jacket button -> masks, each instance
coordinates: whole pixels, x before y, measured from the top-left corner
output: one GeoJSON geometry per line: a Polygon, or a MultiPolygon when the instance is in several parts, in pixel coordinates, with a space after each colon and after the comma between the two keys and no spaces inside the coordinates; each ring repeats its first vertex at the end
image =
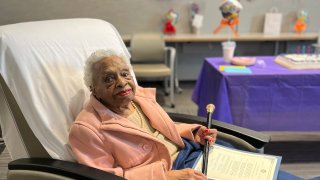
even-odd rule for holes
{"type": "Polygon", "coordinates": [[[144,144],[143,147],[144,150],[146,151],[150,151],[152,148],[152,146],[148,144],[144,144]]]}

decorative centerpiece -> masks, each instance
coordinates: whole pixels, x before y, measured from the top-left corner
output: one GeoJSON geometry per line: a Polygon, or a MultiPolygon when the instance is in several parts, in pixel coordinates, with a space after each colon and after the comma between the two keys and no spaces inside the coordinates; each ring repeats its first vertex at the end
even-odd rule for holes
{"type": "Polygon", "coordinates": [[[191,23],[192,31],[194,34],[198,34],[200,33],[200,29],[203,25],[203,15],[200,14],[200,8],[198,4],[196,3],[192,3],[191,6],[191,23]]]}
{"type": "Polygon", "coordinates": [[[179,19],[179,14],[172,9],[170,9],[166,14],[166,20],[164,30],[163,30],[165,34],[174,34],[176,33],[176,29],[175,26],[177,23],[179,19]]]}
{"type": "Polygon", "coordinates": [[[302,10],[300,11],[299,11],[297,15],[297,19],[294,26],[294,31],[299,34],[305,32],[307,29],[307,25],[308,13],[306,11],[302,10]]]}
{"type": "Polygon", "coordinates": [[[238,36],[238,32],[236,31],[235,26],[240,22],[239,17],[239,13],[242,8],[242,5],[236,0],[224,0],[224,1],[220,6],[219,8],[222,14],[223,18],[220,22],[220,25],[215,29],[213,33],[216,34],[220,32],[223,28],[228,27],[229,27],[234,35],[234,36],[238,36]]]}

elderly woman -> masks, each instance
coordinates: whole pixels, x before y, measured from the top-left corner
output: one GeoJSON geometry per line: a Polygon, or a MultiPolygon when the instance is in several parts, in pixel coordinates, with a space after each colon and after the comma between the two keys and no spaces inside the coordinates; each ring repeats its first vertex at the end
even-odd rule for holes
{"type": "Polygon", "coordinates": [[[136,85],[130,71],[130,65],[125,62],[129,62],[124,56],[112,51],[100,50],[93,53],[88,59],[85,66],[85,83],[89,88],[91,92],[90,100],[86,107],[81,111],[70,129],[69,140],[73,152],[78,162],[106,171],[110,172],[128,179],[206,179],[206,177],[201,173],[189,168],[177,170],[173,170],[172,166],[177,157],[179,158],[179,152],[185,149],[187,141],[202,144],[207,140],[212,144],[215,142],[217,133],[216,129],[211,129],[195,124],[175,124],[156,101],[155,96],[155,89],[147,88],[143,88],[136,85]]]}

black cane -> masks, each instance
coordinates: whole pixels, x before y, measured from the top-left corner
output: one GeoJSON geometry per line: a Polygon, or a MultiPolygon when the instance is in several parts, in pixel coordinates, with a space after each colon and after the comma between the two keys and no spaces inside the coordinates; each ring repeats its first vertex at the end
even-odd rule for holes
{"type": "MultiPolygon", "coordinates": [[[[207,170],[209,154],[210,145],[208,140],[205,140],[205,145],[203,149],[203,158],[202,169],[202,173],[205,175],[207,175],[207,170]]],[[[215,108],[216,107],[212,104],[208,104],[206,107],[207,113],[207,128],[210,129],[211,129],[212,120],[212,116],[211,118],[213,112],[215,108]]]]}

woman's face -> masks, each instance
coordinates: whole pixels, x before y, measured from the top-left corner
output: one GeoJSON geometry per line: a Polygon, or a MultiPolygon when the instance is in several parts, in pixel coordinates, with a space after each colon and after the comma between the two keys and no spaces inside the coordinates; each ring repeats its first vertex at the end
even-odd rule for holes
{"type": "Polygon", "coordinates": [[[127,106],[133,100],[135,93],[136,87],[134,83],[133,79],[129,71],[128,65],[120,58],[116,56],[112,56],[96,62],[93,66],[93,87],[90,88],[94,96],[103,104],[107,107],[112,110],[116,110],[123,106],[127,106]]]}

